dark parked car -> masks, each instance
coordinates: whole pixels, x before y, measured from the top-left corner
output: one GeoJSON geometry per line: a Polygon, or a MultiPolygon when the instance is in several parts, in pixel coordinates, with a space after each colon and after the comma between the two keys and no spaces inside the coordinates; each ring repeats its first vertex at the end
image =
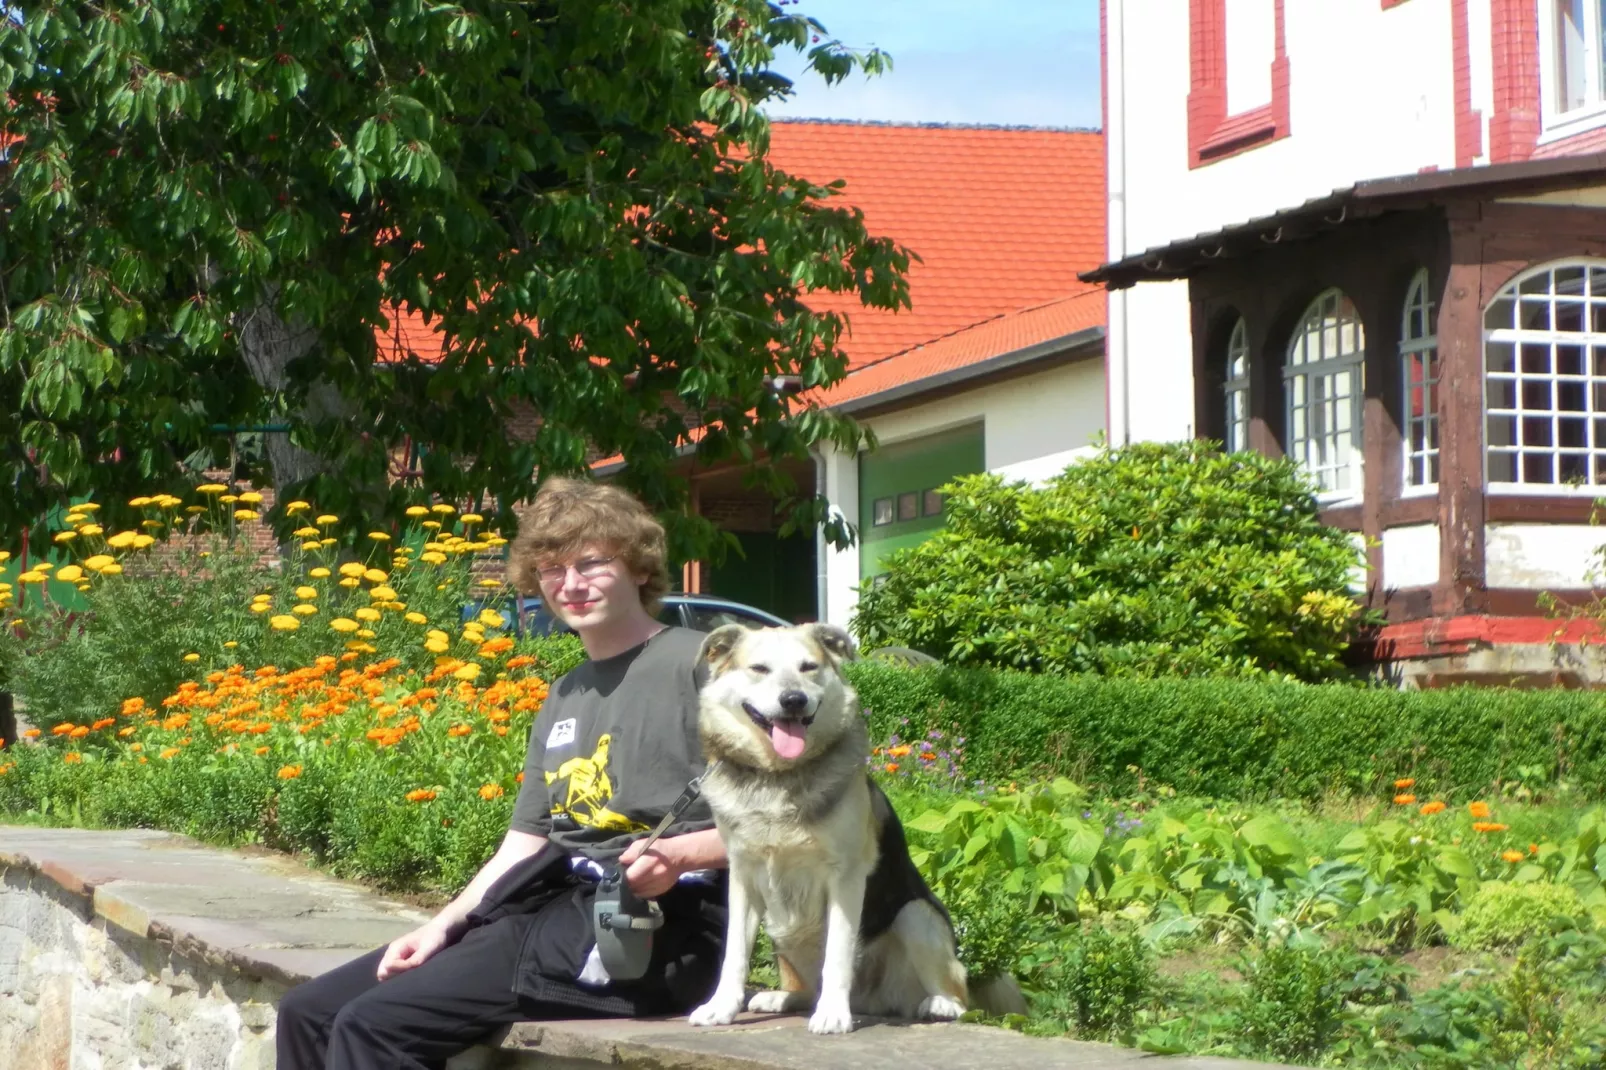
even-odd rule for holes
{"type": "MultiPolygon", "coordinates": [[[[790,622],[760,609],[710,595],[671,593],[664,596],[658,618],[666,624],[683,626],[700,632],[709,632],[728,624],[738,624],[750,628],[787,626],[790,622]]],[[[517,599],[519,611],[514,634],[539,636],[561,633],[570,630],[543,606],[541,597],[524,596],[517,599]]],[[[505,623],[511,619],[514,599],[488,606],[501,612],[505,623]]],[[[477,603],[464,608],[464,620],[477,615],[487,604],[477,603]]]]}

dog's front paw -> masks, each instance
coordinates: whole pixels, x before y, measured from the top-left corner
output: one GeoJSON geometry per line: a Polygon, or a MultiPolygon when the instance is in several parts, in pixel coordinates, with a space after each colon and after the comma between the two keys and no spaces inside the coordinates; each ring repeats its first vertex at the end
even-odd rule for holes
{"type": "Polygon", "coordinates": [[[919,1006],[917,1016],[924,1019],[945,1020],[956,1020],[966,1012],[966,1008],[961,1002],[947,995],[937,994],[925,998],[919,1006]]]}
{"type": "Polygon", "coordinates": [[[739,992],[734,1000],[717,992],[709,1001],[693,1010],[689,1016],[689,1025],[697,1026],[727,1025],[733,1023],[741,1007],[741,996],[739,992]]]}
{"type": "Polygon", "coordinates": [[[852,1031],[854,1026],[851,1010],[846,1000],[831,1000],[822,998],[809,1021],[808,1028],[812,1034],[844,1034],[852,1031]]]}
{"type": "Polygon", "coordinates": [[[803,1010],[808,1006],[809,998],[806,993],[774,990],[759,992],[752,996],[746,1005],[749,1012],[770,1014],[793,1013],[803,1010]]]}

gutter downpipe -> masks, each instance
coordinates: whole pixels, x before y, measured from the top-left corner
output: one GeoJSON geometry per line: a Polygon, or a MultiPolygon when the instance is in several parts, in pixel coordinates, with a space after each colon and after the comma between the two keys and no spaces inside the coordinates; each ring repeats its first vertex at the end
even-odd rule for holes
{"type": "MultiPolygon", "coordinates": [[[[1127,257],[1126,170],[1124,0],[1107,0],[1105,75],[1108,112],[1105,134],[1108,165],[1107,216],[1111,248],[1109,260],[1114,263],[1127,257]]],[[[1109,347],[1120,359],[1119,404],[1111,406],[1120,414],[1120,445],[1131,443],[1130,362],[1128,291],[1119,289],[1110,291],[1110,302],[1118,306],[1111,317],[1115,343],[1109,347]]]]}
{"type": "MultiPolygon", "coordinates": [[[[828,622],[829,565],[828,556],[830,548],[824,534],[824,524],[815,527],[816,559],[816,619],[820,622],[828,622]]],[[[815,496],[825,496],[828,466],[821,448],[817,446],[811,451],[815,470],[815,496]]]]}

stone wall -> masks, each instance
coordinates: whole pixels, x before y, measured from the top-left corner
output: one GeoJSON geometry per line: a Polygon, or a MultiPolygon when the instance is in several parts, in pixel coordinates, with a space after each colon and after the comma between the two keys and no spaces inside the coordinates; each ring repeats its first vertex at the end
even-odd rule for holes
{"type": "Polygon", "coordinates": [[[15,1070],[96,1070],[118,1067],[185,1067],[251,1070],[273,1067],[273,1010],[285,986],[182,955],[172,946],[132,936],[93,914],[88,900],[68,895],[49,877],[12,866],[0,887],[0,1052],[11,1053],[4,1063],[15,1070]]]}

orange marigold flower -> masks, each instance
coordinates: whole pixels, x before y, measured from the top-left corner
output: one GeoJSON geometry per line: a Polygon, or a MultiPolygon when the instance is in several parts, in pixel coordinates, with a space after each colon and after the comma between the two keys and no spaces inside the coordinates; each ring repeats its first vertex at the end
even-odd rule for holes
{"type": "Polygon", "coordinates": [[[884,766],[884,770],[890,773],[894,773],[898,771],[899,767],[898,763],[890,762],[884,766]]]}
{"type": "Polygon", "coordinates": [[[272,749],[268,746],[260,746],[254,749],[254,754],[258,756],[266,755],[272,749]]]}
{"type": "Polygon", "coordinates": [[[1417,796],[1413,794],[1396,794],[1393,800],[1396,805],[1411,805],[1417,803],[1417,796]]]}
{"type": "Polygon", "coordinates": [[[503,725],[494,725],[492,731],[499,736],[506,736],[509,730],[507,726],[503,725]]]}
{"type": "Polygon", "coordinates": [[[1408,789],[1414,786],[1415,781],[1414,778],[1401,778],[1394,782],[1395,789],[1408,789]]]}
{"type": "Polygon", "coordinates": [[[524,773],[521,771],[515,775],[515,782],[522,783],[524,779],[524,773]]]}
{"type": "Polygon", "coordinates": [[[22,733],[25,738],[38,738],[41,734],[41,730],[37,728],[29,728],[22,733]]]}
{"type": "Polygon", "coordinates": [[[282,780],[289,780],[299,778],[302,774],[302,766],[297,764],[282,766],[277,773],[277,777],[282,780]]]}
{"type": "Polygon", "coordinates": [[[1478,832],[1482,833],[1499,832],[1506,831],[1509,826],[1503,823],[1481,821],[1473,823],[1473,829],[1478,832]]]}
{"type": "Polygon", "coordinates": [[[508,660],[505,664],[506,669],[515,669],[524,667],[535,664],[536,660],[533,656],[527,655],[520,655],[508,660]]]}
{"type": "Polygon", "coordinates": [[[500,785],[492,783],[488,783],[481,786],[478,793],[481,798],[488,801],[500,797],[504,794],[504,790],[500,785]]]}
{"type": "Polygon", "coordinates": [[[1467,808],[1469,815],[1476,819],[1483,819],[1488,818],[1491,814],[1491,810],[1488,804],[1482,801],[1476,801],[1469,804],[1467,808]]]}
{"type": "Polygon", "coordinates": [[[1514,863],[1522,861],[1525,857],[1523,852],[1515,850],[1506,850],[1500,854],[1501,859],[1508,863],[1514,863]]]}
{"type": "Polygon", "coordinates": [[[131,752],[138,752],[143,750],[143,743],[136,742],[131,744],[129,748],[131,752]]]}
{"type": "Polygon", "coordinates": [[[82,762],[82,755],[77,752],[69,752],[63,756],[63,762],[67,764],[75,764],[82,762]]]}
{"type": "Polygon", "coordinates": [[[76,726],[70,722],[64,722],[55,726],[51,730],[52,734],[56,736],[63,736],[73,731],[76,726]]]}
{"type": "Polygon", "coordinates": [[[91,726],[91,730],[96,731],[114,724],[116,718],[104,718],[94,722],[91,726]]]}
{"type": "Polygon", "coordinates": [[[1537,855],[1539,852],[1539,847],[1537,843],[1530,843],[1528,846],[1528,851],[1530,855],[1537,855]]]}
{"type": "Polygon", "coordinates": [[[179,747],[169,747],[164,749],[159,753],[159,757],[163,759],[170,759],[182,752],[179,747]]]}
{"type": "Polygon", "coordinates": [[[1446,808],[1446,804],[1438,800],[1434,800],[1423,805],[1419,811],[1424,815],[1431,815],[1443,812],[1446,808]]]}
{"type": "Polygon", "coordinates": [[[405,797],[408,802],[421,802],[434,800],[436,797],[436,792],[428,789],[416,789],[407,793],[405,797]]]}
{"type": "Polygon", "coordinates": [[[889,748],[885,751],[889,756],[897,758],[908,756],[912,752],[912,747],[908,745],[901,745],[889,748]]]}
{"type": "Polygon", "coordinates": [[[465,724],[457,724],[450,727],[447,734],[452,737],[461,737],[472,733],[472,727],[465,724]]]}
{"type": "Polygon", "coordinates": [[[143,710],[145,706],[145,700],[140,697],[134,697],[125,700],[122,704],[121,713],[126,716],[130,716],[143,710]]]}
{"type": "Polygon", "coordinates": [[[91,730],[88,727],[80,726],[72,729],[68,736],[73,739],[81,739],[87,736],[91,730]]]}

